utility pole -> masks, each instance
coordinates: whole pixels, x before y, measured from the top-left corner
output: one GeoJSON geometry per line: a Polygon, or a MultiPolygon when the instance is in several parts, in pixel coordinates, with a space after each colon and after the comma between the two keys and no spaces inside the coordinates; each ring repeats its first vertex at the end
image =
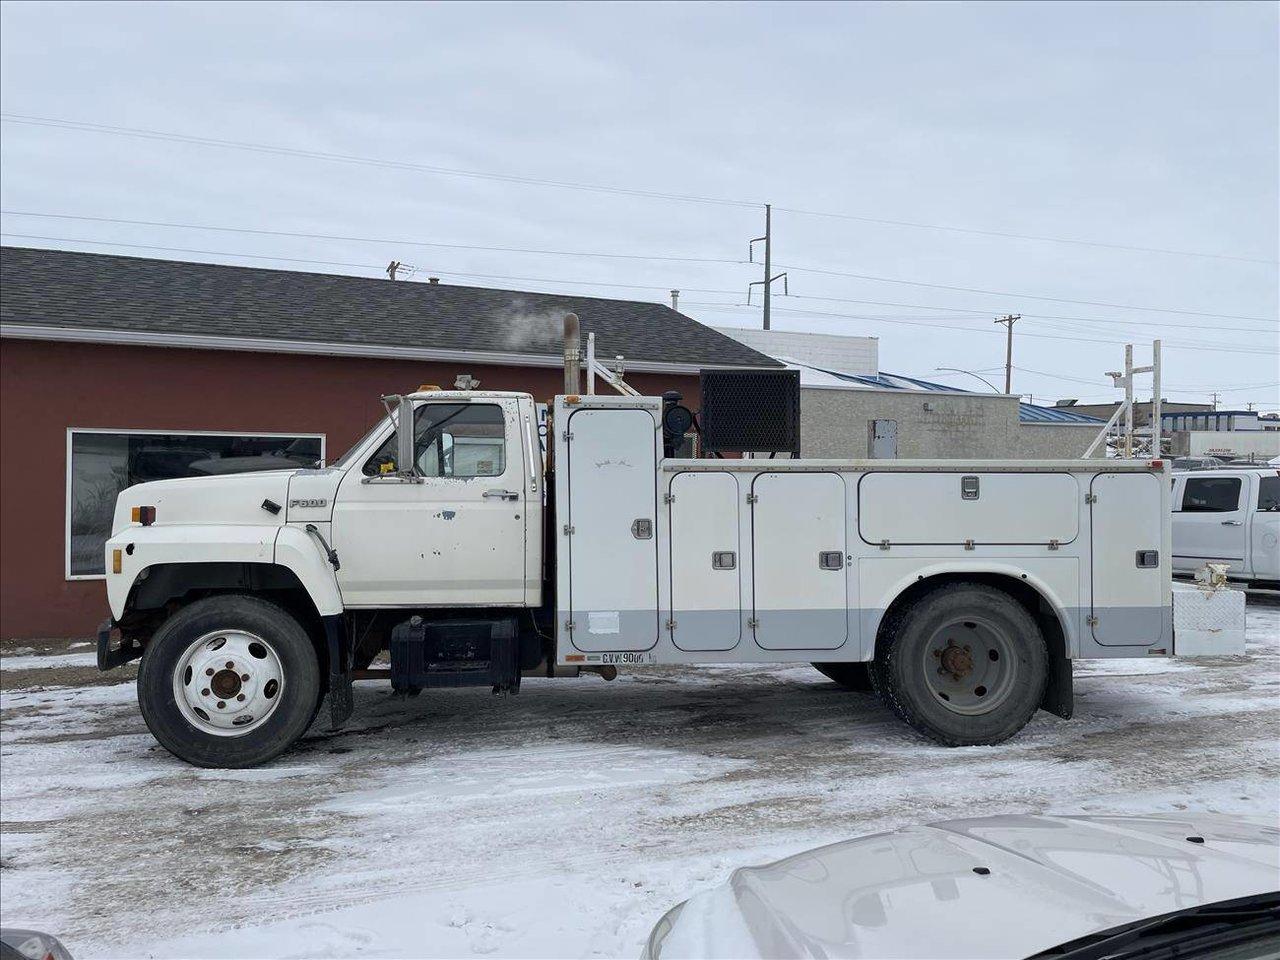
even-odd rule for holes
{"type": "Polygon", "coordinates": [[[1216,391],[1211,394],[1212,404],[1212,409],[1216,411],[1218,408],[1219,396],[1219,392],[1216,391]]]}
{"type": "Polygon", "coordinates": [[[763,330],[771,329],[771,283],[781,278],[784,283],[784,295],[789,292],[786,272],[775,276],[771,275],[771,204],[765,204],[765,236],[752,239],[749,243],[749,262],[754,263],[754,243],[764,241],[764,279],[749,284],[748,293],[748,305],[750,302],[751,288],[758,285],[763,287],[763,330]]]}
{"type": "Polygon", "coordinates": [[[1020,315],[1010,315],[995,320],[994,323],[1006,325],[1007,331],[1006,364],[1005,393],[1011,395],[1012,357],[1013,333],[1013,326],[1016,321],[1021,319],[1020,315]]]}

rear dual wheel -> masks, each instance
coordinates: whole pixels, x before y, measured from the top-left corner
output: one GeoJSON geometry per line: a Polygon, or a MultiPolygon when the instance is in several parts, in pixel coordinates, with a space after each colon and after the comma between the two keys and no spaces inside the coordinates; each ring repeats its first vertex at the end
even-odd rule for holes
{"type": "Polygon", "coordinates": [[[979,584],[956,584],[942,587],[911,604],[888,622],[869,674],[878,693],[899,717],[929,738],[948,746],[992,744],[1008,739],[1024,727],[1041,704],[1048,675],[1048,656],[1042,631],[1022,605],[1003,590],[979,584]]]}
{"type": "Polygon", "coordinates": [[[304,733],[314,716],[320,697],[320,674],[315,648],[303,627],[281,607],[253,596],[223,595],[199,600],[177,612],[161,626],[146,647],[138,674],[138,700],[144,720],[158,742],[177,757],[200,767],[241,768],[264,763],[285,751],[304,733]]]}

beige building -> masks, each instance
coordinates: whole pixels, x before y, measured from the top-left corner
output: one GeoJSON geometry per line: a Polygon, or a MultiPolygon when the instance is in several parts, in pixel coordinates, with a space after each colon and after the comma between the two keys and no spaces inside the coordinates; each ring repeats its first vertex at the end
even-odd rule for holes
{"type": "Polygon", "coordinates": [[[800,371],[801,387],[801,452],[804,457],[930,459],[1073,459],[1081,457],[1103,427],[1103,420],[1066,409],[1028,404],[1011,395],[974,392],[878,371],[878,342],[875,338],[720,328],[723,333],[800,371]],[[842,369],[836,364],[843,362],[854,369],[842,369]]]}

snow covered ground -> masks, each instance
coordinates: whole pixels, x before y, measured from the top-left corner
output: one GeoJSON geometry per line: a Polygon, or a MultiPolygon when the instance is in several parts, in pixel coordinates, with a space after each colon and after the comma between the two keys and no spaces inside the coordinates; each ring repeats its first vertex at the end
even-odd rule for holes
{"type": "Polygon", "coordinates": [[[202,772],[176,761],[154,743],[138,715],[132,683],[107,683],[66,648],[0,662],[0,921],[55,932],[78,957],[247,957],[636,956],[652,924],[666,909],[742,865],[771,860],[818,844],[914,822],[1005,812],[1127,812],[1189,810],[1280,815],[1280,607],[1249,606],[1249,656],[1196,661],[1119,661],[1077,663],[1076,718],[1068,723],[1041,713],[1021,736],[999,747],[944,750],[917,739],[870,695],[843,692],[809,667],[666,668],[602,679],[527,681],[520,696],[500,701],[479,690],[444,691],[398,701],[380,684],[358,684],[356,719],[344,733],[313,729],[300,747],[264,769],[202,772]]]}

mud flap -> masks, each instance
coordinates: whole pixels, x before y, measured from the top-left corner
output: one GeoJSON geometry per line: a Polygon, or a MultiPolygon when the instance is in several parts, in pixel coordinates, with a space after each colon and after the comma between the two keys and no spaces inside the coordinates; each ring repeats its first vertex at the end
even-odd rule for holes
{"type": "Polygon", "coordinates": [[[498,621],[493,624],[490,636],[490,679],[494,694],[519,693],[521,674],[519,634],[517,621],[513,618],[498,621]]]}
{"type": "Polygon", "coordinates": [[[1040,708],[1064,719],[1071,719],[1074,711],[1073,682],[1073,662],[1062,654],[1058,644],[1049,643],[1050,655],[1048,659],[1048,676],[1040,708]]]}
{"type": "Polygon", "coordinates": [[[330,721],[330,729],[339,730],[354,710],[351,667],[351,654],[344,615],[323,616],[328,654],[329,670],[328,690],[330,721]]]}
{"type": "Polygon", "coordinates": [[[111,645],[111,635],[115,624],[109,617],[101,623],[97,632],[97,668],[103,672],[116,668],[141,657],[143,653],[143,647],[130,638],[121,636],[120,645],[113,649],[111,645]]]}

